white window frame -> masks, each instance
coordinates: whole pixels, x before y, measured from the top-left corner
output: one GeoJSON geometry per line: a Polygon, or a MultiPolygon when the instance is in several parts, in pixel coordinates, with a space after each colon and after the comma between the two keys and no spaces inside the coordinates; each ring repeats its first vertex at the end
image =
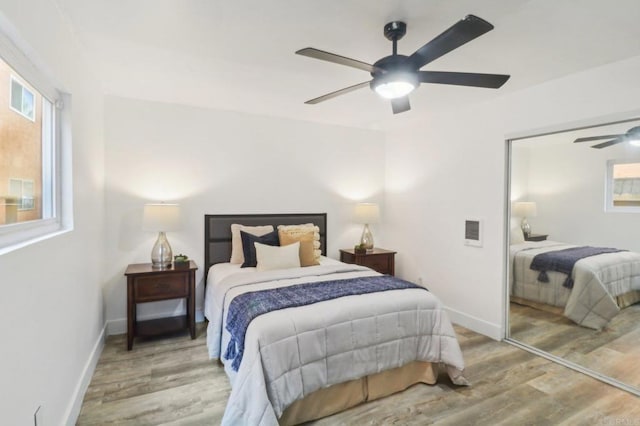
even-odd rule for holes
{"type": "Polygon", "coordinates": [[[612,159],[607,161],[605,180],[605,212],[610,212],[617,213],[615,212],[628,213],[640,213],[640,206],[615,206],[613,199],[614,187],[615,187],[613,175],[614,166],[620,164],[640,163],[640,159],[630,159],[620,160],[612,159]]]}
{"type": "Polygon", "coordinates": [[[70,103],[70,96],[56,89],[55,79],[45,71],[50,68],[43,63],[32,48],[22,39],[17,29],[0,13],[0,57],[14,69],[22,79],[42,95],[43,103],[42,123],[50,132],[43,132],[42,171],[49,176],[46,180],[43,176],[42,201],[42,209],[43,219],[0,225],[0,255],[4,254],[42,240],[70,231],[73,227],[72,203],[71,160],[70,150],[71,140],[71,111],[63,106],[70,103]],[[49,102],[52,108],[44,108],[44,102],[49,102]]]}
{"type": "Polygon", "coordinates": [[[36,95],[19,79],[12,74],[9,83],[10,87],[9,88],[10,97],[9,95],[9,108],[32,122],[36,122],[36,95]],[[20,86],[21,90],[21,107],[22,108],[18,109],[13,106],[14,88],[14,83],[16,83],[20,86]],[[31,115],[26,114],[24,110],[24,96],[25,92],[29,93],[33,101],[33,103],[31,111],[31,115]]]}

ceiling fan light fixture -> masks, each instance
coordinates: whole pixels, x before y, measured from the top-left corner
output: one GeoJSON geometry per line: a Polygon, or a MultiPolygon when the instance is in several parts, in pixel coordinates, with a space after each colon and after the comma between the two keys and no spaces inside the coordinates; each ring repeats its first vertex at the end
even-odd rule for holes
{"type": "Polygon", "coordinates": [[[629,140],[629,144],[636,147],[640,147],[640,138],[634,138],[629,140]]]}
{"type": "Polygon", "coordinates": [[[405,96],[413,91],[416,88],[411,83],[404,81],[390,81],[392,82],[382,83],[375,86],[375,91],[382,97],[388,99],[393,99],[405,96]]]}
{"type": "Polygon", "coordinates": [[[346,87],[306,101],[305,104],[316,104],[367,86],[384,98],[391,100],[392,113],[397,114],[411,109],[408,95],[422,83],[430,83],[498,89],[509,79],[510,75],[435,71],[421,71],[422,67],[484,34],[493,29],[493,25],[474,15],[467,16],[421,47],[410,55],[398,54],[398,42],[406,33],[407,23],[400,21],[392,21],[384,26],[384,36],[392,42],[392,53],[378,60],[372,64],[333,53],[309,47],[298,50],[297,54],[365,71],[371,74],[372,80],[346,87]]]}
{"type": "Polygon", "coordinates": [[[377,94],[386,99],[394,99],[406,96],[414,90],[418,85],[417,77],[412,73],[395,73],[387,76],[376,78],[371,82],[372,87],[377,94]]]}

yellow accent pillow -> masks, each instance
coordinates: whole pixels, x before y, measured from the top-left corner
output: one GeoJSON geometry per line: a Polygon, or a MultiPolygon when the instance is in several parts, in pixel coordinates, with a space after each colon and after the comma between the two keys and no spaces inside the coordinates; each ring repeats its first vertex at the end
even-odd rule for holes
{"type": "Polygon", "coordinates": [[[315,255],[314,242],[314,231],[312,228],[308,228],[303,232],[299,230],[292,231],[294,230],[279,229],[278,231],[280,243],[280,246],[285,246],[299,242],[300,244],[299,250],[300,266],[304,267],[309,266],[319,265],[319,262],[315,255]]]}
{"type": "Polygon", "coordinates": [[[310,222],[306,224],[292,225],[280,225],[277,227],[278,231],[284,230],[288,233],[293,236],[300,234],[306,234],[309,230],[313,230],[313,242],[314,254],[316,261],[319,261],[321,255],[320,242],[320,238],[319,227],[310,222]]]}

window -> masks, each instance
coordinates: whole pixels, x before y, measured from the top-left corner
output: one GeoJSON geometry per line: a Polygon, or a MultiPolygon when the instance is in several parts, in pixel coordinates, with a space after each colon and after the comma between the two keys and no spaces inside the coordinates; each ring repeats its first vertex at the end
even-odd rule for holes
{"type": "Polygon", "coordinates": [[[49,78],[34,65],[41,63],[37,58],[28,58],[22,52],[31,50],[20,40],[7,36],[0,27],[0,254],[30,241],[52,235],[63,229],[63,225],[71,227],[70,218],[62,218],[61,209],[62,204],[61,163],[63,157],[60,144],[59,129],[63,113],[61,95],[50,82],[49,78]]]}
{"type": "Polygon", "coordinates": [[[640,212],[640,162],[636,162],[613,160],[609,160],[607,164],[606,199],[606,203],[605,210],[613,212],[640,212]]]}
{"type": "Polygon", "coordinates": [[[17,209],[18,210],[34,210],[34,180],[18,179],[13,178],[9,180],[9,195],[17,209]]]}
{"type": "Polygon", "coordinates": [[[10,105],[11,109],[32,121],[35,121],[35,97],[34,93],[22,84],[13,76],[11,77],[10,96],[10,105]]]}

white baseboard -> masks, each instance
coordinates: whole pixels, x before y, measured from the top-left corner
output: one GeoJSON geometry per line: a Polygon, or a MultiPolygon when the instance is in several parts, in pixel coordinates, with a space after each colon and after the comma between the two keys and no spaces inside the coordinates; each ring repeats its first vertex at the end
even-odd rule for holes
{"type": "Polygon", "coordinates": [[[448,307],[446,309],[452,322],[498,341],[505,339],[505,333],[501,324],[494,324],[448,307]]]}
{"type": "MultiPolygon", "coordinates": [[[[120,318],[120,319],[108,320],[106,325],[106,329],[107,335],[127,334],[127,318],[120,318]]],[[[162,318],[176,315],[175,312],[167,312],[163,313],[156,313],[142,317],[143,316],[138,317],[139,320],[148,320],[162,318]]],[[[204,322],[204,314],[202,310],[196,309],[196,313],[195,322],[204,322]]]]}
{"type": "Polygon", "coordinates": [[[71,400],[63,418],[65,419],[64,424],[71,426],[75,425],[81,409],[84,396],[93,376],[97,364],[104,347],[105,342],[106,324],[105,324],[98,336],[91,353],[85,365],[79,380],[73,393],[71,400]]]}

